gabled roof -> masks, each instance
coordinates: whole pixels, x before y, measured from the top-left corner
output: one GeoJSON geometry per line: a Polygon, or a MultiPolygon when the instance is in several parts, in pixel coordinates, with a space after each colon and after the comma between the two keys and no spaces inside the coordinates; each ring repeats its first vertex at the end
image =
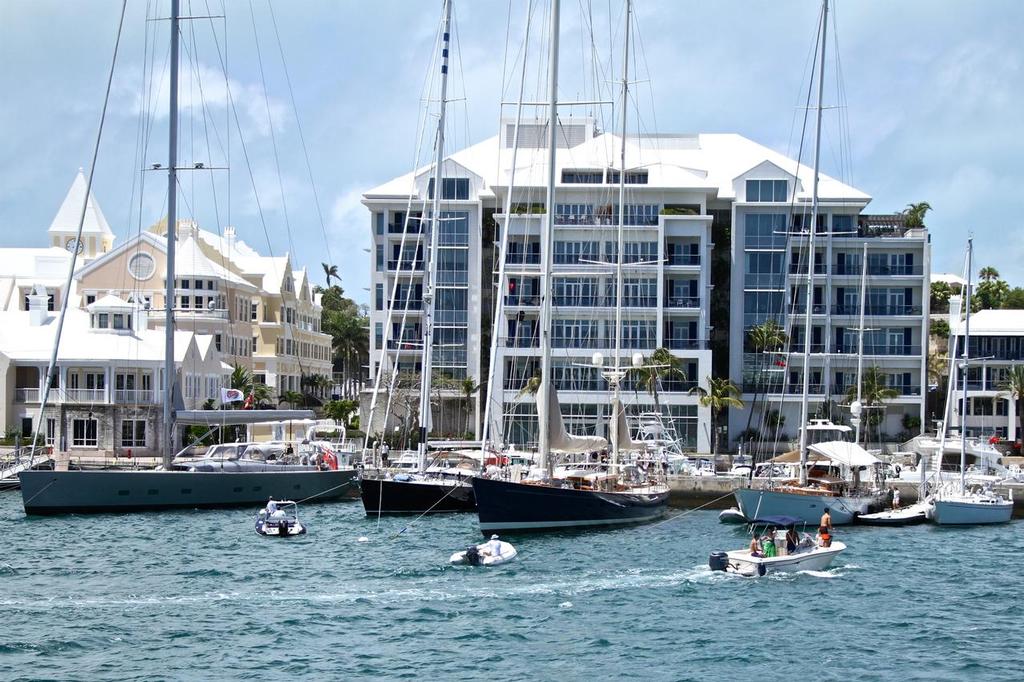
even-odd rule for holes
{"type": "MultiPolygon", "coordinates": [[[[52,222],[48,232],[73,232],[77,231],[82,209],[86,196],[87,182],[82,170],[79,169],[64,200],[52,222]]],[[[85,216],[82,228],[83,234],[90,235],[114,236],[93,194],[90,191],[85,216]]]]}
{"type": "Polygon", "coordinates": [[[136,306],[114,295],[108,294],[103,296],[91,304],[85,307],[91,312],[98,310],[110,310],[114,309],[125,310],[134,310],[136,306]]]}

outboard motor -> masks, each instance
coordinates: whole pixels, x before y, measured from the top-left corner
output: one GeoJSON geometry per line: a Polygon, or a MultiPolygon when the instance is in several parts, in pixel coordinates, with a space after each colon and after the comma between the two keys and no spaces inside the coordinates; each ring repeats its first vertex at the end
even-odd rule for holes
{"type": "Polygon", "coordinates": [[[729,563],[729,561],[727,553],[722,551],[716,551],[711,553],[709,560],[709,566],[712,571],[726,571],[729,563]]]}
{"type": "Polygon", "coordinates": [[[480,556],[478,548],[474,545],[467,548],[466,553],[466,560],[469,565],[476,566],[480,565],[480,556]]]}

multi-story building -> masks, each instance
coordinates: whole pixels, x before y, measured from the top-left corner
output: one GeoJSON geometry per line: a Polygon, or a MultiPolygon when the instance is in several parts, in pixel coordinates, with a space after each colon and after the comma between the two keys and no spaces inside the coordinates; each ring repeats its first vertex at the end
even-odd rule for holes
{"type": "MultiPolygon", "coordinates": [[[[91,356],[68,355],[70,367],[101,367],[83,380],[95,405],[119,405],[126,396],[142,397],[145,406],[160,402],[159,379],[150,371],[121,371],[153,353],[147,335],[161,335],[165,323],[166,221],[162,221],[117,245],[95,198],[89,196],[81,243],[75,239],[82,202],[86,200],[84,177],[79,173],[49,230],[50,249],[0,248],[0,264],[8,265],[0,276],[0,310],[12,313],[0,352],[15,369],[8,372],[2,409],[5,427],[23,429],[32,409],[38,410],[38,391],[32,390],[36,366],[18,366],[36,357],[18,355],[18,329],[27,325],[31,298],[45,294],[44,312],[60,309],[71,249],[80,251],[80,263],[72,279],[68,324],[75,326],[91,356]],[[110,326],[96,327],[101,313],[90,316],[88,325],[78,318],[102,304],[124,309],[103,311],[102,317],[110,326]],[[108,356],[103,354],[103,340],[115,340],[108,356]]],[[[180,220],[176,226],[175,329],[185,335],[176,345],[179,350],[197,346],[179,366],[203,365],[201,374],[185,371],[179,378],[186,404],[219,399],[219,389],[237,365],[252,371],[257,381],[268,385],[275,400],[282,393],[323,391],[304,385],[303,377],[333,374],[331,336],[320,331],[320,294],[314,292],[304,270],[293,270],[289,257],[264,257],[240,240],[230,226],[217,234],[201,229],[194,221],[180,220]]],[[[117,438],[100,438],[98,448],[118,448],[117,438]]],[[[62,359],[72,342],[67,335],[62,340],[62,359]]],[[[65,402],[66,392],[54,392],[56,404],[65,402]]],[[[160,429],[151,421],[146,432],[157,436],[160,429]]],[[[51,341],[37,350],[48,358],[51,341]]],[[[52,317],[41,326],[52,330],[52,317]]],[[[78,381],[74,370],[67,381],[78,381]]],[[[82,402],[76,397],[67,404],[82,402]]]]}
{"type": "MultiPolygon", "coordinates": [[[[961,415],[961,402],[965,379],[962,369],[954,372],[952,406],[950,422],[952,428],[959,429],[963,423],[968,437],[988,437],[996,436],[1013,441],[1023,438],[1018,425],[1023,402],[1014,398],[1005,383],[1011,367],[1024,363],[1024,310],[983,310],[971,315],[970,326],[969,361],[966,373],[966,385],[968,396],[966,417],[961,415]]],[[[961,317],[962,306],[960,297],[950,297],[950,348],[956,348],[956,358],[961,359],[964,354],[964,321],[961,317]]]]}
{"type": "Polygon", "coordinates": [[[735,178],[731,203],[732,261],[729,363],[731,380],[742,387],[747,409],[731,411],[730,434],[735,439],[750,425],[763,424],[783,441],[796,438],[800,425],[804,371],[810,372],[810,414],[848,422],[849,393],[856,392],[859,348],[863,341],[863,369],[877,373],[880,383],[897,392],[897,397],[887,400],[878,433],[895,437],[914,421],[924,423],[927,360],[930,245],[926,228],[904,226],[904,215],[863,215],[870,197],[851,187],[821,174],[819,186],[819,209],[813,256],[809,255],[812,171],[780,156],[743,171],[735,178]],[[786,331],[789,346],[766,351],[751,344],[750,329],[771,319],[786,331]],[[809,267],[811,271],[811,330],[805,329],[809,267]],[[803,363],[807,333],[811,334],[809,364],[803,363]],[[861,288],[865,290],[863,340],[861,334],[861,288]]]}
{"type": "MultiPolygon", "coordinates": [[[[770,395],[758,390],[758,405],[773,404],[793,425],[799,421],[800,360],[791,355],[771,363],[769,372],[744,346],[749,328],[771,318],[788,328],[792,345],[802,344],[802,316],[786,313],[802,302],[808,236],[799,227],[809,223],[810,169],[737,134],[639,136],[626,142],[626,168],[623,320],[621,334],[624,355],[667,347],[680,361],[680,371],[663,381],[656,399],[630,377],[625,395],[631,413],[660,410],[686,446],[706,453],[711,443],[710,413],[690,391],[711,376],[714,339],[723,357],[714,366],[746,389],[747,410],[756,397],[753,382],[769,378],[770,395]]],[[[521,444],[536,440],[534,399],[523,391],[539,367],[538,324],[541,297],[551,295],[554,378],[567,422],[575,432],[602,432],[609,416],[607,384],[590,359],[596,351],[608,357],[614,346],[620,137],[598,131],[592,118],[563,120],[559,142],[551,289],[540,291],[541,225],[545,219],[546,139],[543,120],[521,124],[514,182],[511,169],[514,123],[504,121],[499,135],[448,156],[443,169],[443,219],[467,220],[469,232],[457,248],[446,243],[451,223],[442,224],[442,274],[454,263],[466,269],[468,305],[459,308],[460,332],[436,332],[437,356],[465,357],[463,363],[434,363],[453,377],[487,378],[489,355],[493,347],[502,386],[490,391],[504,440],[521,444]],[[497,281],[496,245],[508,229],[505,280],[497,281]],[[497,339],[489,343],[497,303],[501,305],[497,339]]],[[[927,296],[928,238],[924,229],[905,229],[891,216],[880,218],[860,215],[871,198],[854,188],[821,175],[822,215],[814,265],[813,404],[839,399],[854,382],[861,248],[868,243],[868,300],[865,354],[899,392],[885,423],[899,423],[903,414],[923,415],[925,317],[920,306],[927,296]]],[[[419,365],[424,230],[432,168],[426,167],[364,193],[373,239],[371,379],[380,363],[416,372],[419,365]]],[[[730,410],[731,437],[743,431],[749,417],[745,410],[730,410]]],[[[440,279],[439,301],[446,301],[447,274],[440,279]]],[[[437,316],[442,329],[449,318],[445,302],[437,316]]]]}

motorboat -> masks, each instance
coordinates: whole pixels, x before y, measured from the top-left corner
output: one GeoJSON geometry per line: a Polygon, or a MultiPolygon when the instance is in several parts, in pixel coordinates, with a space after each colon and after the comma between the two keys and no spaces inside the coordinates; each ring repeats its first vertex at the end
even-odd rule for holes
{"type": "Polygon", "coordinates": [[[496,566],[513,561],[518,555],[516,548],[508,542],[502,541],[494,534],[490,541],[477,545],[472,545],[465,550],[453,553],[449,560],[452,565],[490,566],[496,566]]]}
{"type": "Polygon", "coordinates": [[[820,542],[808,533],[796,531],[796,526],[805,524],[801,518],[787,516],[769,516],[756,519],[750,525],[751,533],[756,535],[759,528],[764,528],[767,535],[773,538],[774,551],[752,552],[750,548],[737,550],[712,552],[709,558],[710,570],[737,574],[746,577],[757,577],[778,572],[821,571],[829,567],[836,557],[847,548],[844,542],[832,541],[826,545],[820,542]],[[787,536],[792,532],[799,538],[791,552],[787,546],[787,536]]]}
{"type": "Polygon", "coordinates": [[[929,521],[933,511],[933,504],[929,501],[922,501],[910,505],[868,514],[855,516],[855,524],[881,526],[901,526],[921,524],[929,521]]]}
{"type": "Polygon", "coordinates": [[[255,529],[258,534],[270,537],[290,537],[307,534],[307,528],[299,521],[297,503],[290,500],[283,500],[277,501],[271,500],[266,507],[260,510],[255,523],[255,529]]]}
{"type": "Polygon", "coordinates": [[[721,511],[718,518],[721,523],[738,524],[744,524],[748,523],[748,520],[737,507],[733,507],[721,511]]]}

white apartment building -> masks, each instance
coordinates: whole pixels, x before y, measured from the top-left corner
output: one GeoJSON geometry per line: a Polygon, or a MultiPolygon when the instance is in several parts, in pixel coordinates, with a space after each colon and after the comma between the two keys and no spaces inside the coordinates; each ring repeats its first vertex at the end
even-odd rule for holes
{"type": "MultiPolygon", "coordinates": [[[[970,325],[969,362],[966,375],[966,386],[968,394],[967,413],[965,417],[961,415],[961,402],[964,378],[962,369],[954,372],[953,403],[950,422],[952,428],[957,429],[963,424],[969,437],[989,438],[995,435],[1013,441],[1023,438],[1018,427],[1022,405],[1009,394],[1004,385],[1011,367],[1024,363],[1024,310],[983,310],[971,315],[970,325]]],[[[961,301],[959,297],[950,297],[950,348],[956,347],[956,358],[963,359],[964,321],[961,317],[961,301]]]]}
{"type": "MultiPolygon", "coordinates": [[[[799,422],[799,359],[784,358],[785,372],[755,371],[761,360],[744,349],[748,329],[770,317],[790,329],[793,345],[802,341],[802,318],[786,312],[802,300],[801,262],[806,262],[806,235],[795,234],[808,221],[811,169],[736,134],[666,135],[633,137],[626,142],[625,265],[622,336],[624,357],[665,347],[680,359],[682,372],[663,383],[657,399],[629,381],[623,396],[630,414],[660,410],[686,447],[707,453],[711,442],[710,414],[689,391],[712,374],[712,346],[723,356],[714,365],[745,391],[746,410],[730,410],[728,421],[731,440],[745,428],[757,381],[768,382],[773,394],[765,402],[761,388],[758,405],[776,405],[791,426],[799,422]],[[712,256],[726,264],[725,274],[712,276],[712,256]]],[[[501,296],[501,316],[495,348],[502,385],[493,394],[503,440],[519,444],[536,440],[534,398],[521,392],[539,365],[537,330],[541,296],[552,296],[554,377],[568,426],[577,433],[604,433],[609,415],[607,384],[589,360],[596,350],[608,358],[614,346],[616,241],[619,210],[620,136],[599,131],[593,118],[568,118],[560,124],[551,291],[540,291],[540,228],[545,216],[546,150],[543,120],[521,124],[514,182],[511,169],[514,122],[504,121],[499,135],[447,156],[444,168],[443,218],[457,214],[469,224],[466,238],[441,256],[442,273],[454,262],[467,273],[458,283],[459,325],[456,332],[438,331],[435,342],[466,347],[435,352],[466,362],[434,363],[451,376],[486,377],[496,294],[501,296]],[[504,228],[509,230],[504,281],[498,282],[496,256],[504,228]],[[503,215],[511,183],[511,216],[503,215]]],[[[856,346],[850,332],[858,326],[861,247],[868,243],[867,366],[879,366],[899,394],[885,420],[898,424],[906,412],[923,417],[924,352],[929,247],[926,230],[905,230],[890,216],[875,218],[861,214],[871,197],[823,174],[821,184],[823,231],[816,245],[813,340],[814,403],[836,400],[853,384],[856,346]]],[[[426,167],[365,192],[373,240],[371,381],[380,362],[414,371],[418,368],[423,261],[422,232],[432,168],[426,167]],[[416,220],[406,223],[409,205],[416,220]]],[[[437,326],[446,329],[449,303],[442,304],[437,326]]],[[[477,400],[474,420],[479,428],[482,406],[477,400]]],[[[445,280],[438,300],[446,302],[445,280]]]]}

